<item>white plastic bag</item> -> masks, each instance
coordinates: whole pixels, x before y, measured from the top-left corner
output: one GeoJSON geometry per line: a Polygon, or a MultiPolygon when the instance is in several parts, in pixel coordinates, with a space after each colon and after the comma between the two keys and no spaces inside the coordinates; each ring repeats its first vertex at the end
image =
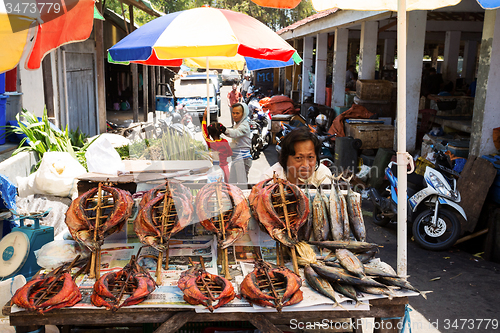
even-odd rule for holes
{"type": "Polygon", "coordinates": [[[85,154],[87,165],[89,172],[92,172],[106,174],[117,176],[119,171],[124,172],[125,170],[125,166],[120,157],[117,151],[113,148],[111,144],[106,138],[100,137],[93,143],[89,146],[85,154]]]}
{"type": "Polygon", "coordinates": [[[87,248],[72,240],[56,240],[46,244],[42,246],[39,250],[35,251],[35,255],[37,259],[37,264],[42,267],[49,270],[56,268],[60,266],[65,263],[68,263],[74,260],[77,255],[81,255],[80,259],[83,259],[89,256],[90,252],[87,248]]]}
{"type": "Polygon", "coordinates": [[[48,194],[63,197],[72,197],[77,194],[77,177],[87,172],[82,165],[67,152],[46,152],[43,156],[39,169],[36,171],[35,182],[34,182],[36,186],[35,193],[48,194]]]}

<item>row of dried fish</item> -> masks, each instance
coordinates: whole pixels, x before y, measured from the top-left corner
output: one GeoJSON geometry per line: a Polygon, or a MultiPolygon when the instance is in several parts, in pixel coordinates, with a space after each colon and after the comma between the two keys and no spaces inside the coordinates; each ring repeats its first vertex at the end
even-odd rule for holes
{"type": "Polygon", "coordinates": [[[359,303],[357,292],[380,295],[385,295],[392,299],[394,295],[394,289],[401,288],[418,292],[426,299],[425,292],[421,292],[414,287],[405,279],[398,276],[391,266],[378,260],[374,260],[377,245],[372,243],[357,242],[353,243],[342,241],[334,242],[314,242],[319,246],[331,248],[332,253],[326,259],[317,260],[315,252],[308,244],[301,242],[296,247],[300,257],[299,264],[304,266],[304,275],[310,287],[338,304],[338,298],[336,292],[359,303]],[[352,248],[357,254],[353,253],[348,247],[352,248]]]}
{"type": "Polygon", "coordinates": [[[357,241],[366,241],[366,231],[361,209],[361,202],[358,198],[357,194],[353,192],[349,183],[350,179],[345,179],[347,182],[347,195],[344,195],[340,188],[339,180],[343,177],[341,176],[331,178],[331,190],[328,198],[323,192],[321,186],[317,188],[316,193],[313,198],[310,192],[308,183],[306,184],[305,195],[308,198],[309,208],[312,212],[308,217],[307,222],[304,224],[299,233],[299,239],[307,241],[311,240],[320,241],[325,241],[329,240],[338,241],[346,241],[350,239],[352,234],[357,241]]]}

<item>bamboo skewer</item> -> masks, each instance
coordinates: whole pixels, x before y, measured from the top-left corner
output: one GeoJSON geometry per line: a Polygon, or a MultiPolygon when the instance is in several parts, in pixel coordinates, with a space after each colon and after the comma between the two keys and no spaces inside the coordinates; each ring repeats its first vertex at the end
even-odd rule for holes
{"type": "MultiPolygon", "coordinates": [[[[287,202],[285,196],[285,190],[282,182],[278,180],[279,184],[279,189],[282,201],[281,205],[284,213],[286,225],[286,229],[289,237],[291,238],[290,223],[288,213],[287,202]]],[[[295,273],[299,275],[299,271],[296,254],[295,247],[292,247],[291,249],[293,268],[295,273]]],[[[276,181],[276,177],[275,175],[275,179],[276,181]]]]}
{"type": "MultiPolygon", "coordinates": [[[[222,239],[223,240],[225,240],[225,232],[223,208],[221,201],[221,184],[219,180],[217,183],[216,195],[218,204],[220,219],[220,231],[222,239]]],[[[227,252],[227,248],[226,247],[223,251],[222,249],[223,255],[223,265],[224,275],[227,280],[231,280],[232,278],[229,273],[228,256],[227,252]]]]}
{"type": "MultiPolygon", "coordinates": [[[[167,195],[169,194],[168,185],[168,181],[166,184],[166,191],[164,195],[163,202],[163,210],[160,218],[161,220],[160,243],[162,246],[164,242],[165,226],[166,222],[168,221],[168,217],[166,218],[170,208],[170,204],[171,198],[167,195]]],[[[159,251],[156,272],[156,283],[161,286],[162,280],[162,268],[163,254],[165,250],[159,251]]],[[[168,256],[167,261],[166,265],[168,268],[168,256]]]]}
{"type": "Polygon", "coordinates": [[[102,195],[102,184],[101,181],[98,185],[98,189],[97,193],[98,195],[97,200],[97,204],[95,208],[96,212],[94,232],[94,243],[97,244],[95,251],[92,252],[91,259],[91,267],[90,271],[89,278],[93,278],[98,279],[100,276],[100,254],[101,256],[100,246],[97,241],[97,237],[101,215],[102,195]]]}

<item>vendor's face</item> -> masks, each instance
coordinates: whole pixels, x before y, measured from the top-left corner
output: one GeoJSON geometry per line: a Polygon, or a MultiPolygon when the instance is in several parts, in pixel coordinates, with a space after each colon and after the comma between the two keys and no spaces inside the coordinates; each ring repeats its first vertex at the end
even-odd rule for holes
{"type": "Polygon", "coordinates": [[[315,170],[316,166],[316,155],[313,142],[309,140],[305,141],[299,141],[294,144],[295,155],[288,156],[287,163],[287,178],[291,181],[298,183],[299,182],[298,178],[306,179],[312,176],[315,170]]]}
{"type": "Polygon", "coordinates": [[[242,120],[243,116],[243,109],[241,106],[237,106],[232,108],[232,115],[234,122],[238,123],[238,122],[242,120]]]}

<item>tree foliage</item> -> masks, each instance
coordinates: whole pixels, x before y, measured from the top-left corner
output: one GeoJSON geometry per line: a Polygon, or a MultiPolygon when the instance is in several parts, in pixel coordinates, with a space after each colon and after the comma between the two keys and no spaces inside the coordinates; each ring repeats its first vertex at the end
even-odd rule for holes
{"type": "MultiPolygon", "coordinates": [[[[175,12],[208,5],[212,7],[228,9],[244,13],[260,21],[265,24],[270,28],[276,31],[315,13],[310,0],[302,0],[296,8],[292,9],[278,9],[261,7],[249,0],[151,0],[151,4],[159,11],[167,14],[175,12]]],[[[142,25],[155,18],[135,8],[134,11],[134,19],[137,24],[142,25]]],[[[121,15],[122,11],[121,1],[117,0],[106,0],[105,6],[121,15]]],[[[130,18],[128,6],[124,5],[123,10],[125,16],[128,20],[130,18]]]]}

